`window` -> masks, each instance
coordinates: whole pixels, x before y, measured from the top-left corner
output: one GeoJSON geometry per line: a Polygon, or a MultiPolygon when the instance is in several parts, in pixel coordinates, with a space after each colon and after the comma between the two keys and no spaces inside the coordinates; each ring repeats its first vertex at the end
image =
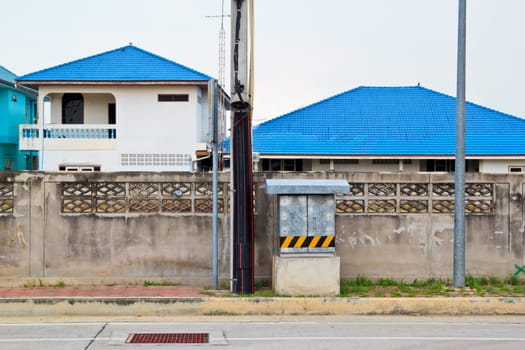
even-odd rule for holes
{"type": "Polygon", "coordinates": [[[425,161],[425,168],[421,170],[423,171],[427,171],[434,172],[432,171],[441,172],[453,172],[455,169],[455,160],[451,159],[430,159],[425,161]]]}
{"type": "Polygon", "coordinates": [[[4,170],[7,171],[12,171],[13,165],[13,160],[8,158],[5,158],[4,161],[4,170]]]}
{"type": "Polygon", "coordinates": [[[187,94],[159,94],[158,97],[158,102],[188,102],[189,100],[189,95],[187,94]]]}
{"type": "Polygon", "coordinates": [[[342,164],[340,165],[349,164],[359,164],[359,160],[357,159],[335,159],[334,162],[334,164],[342,164]]]}
{"type": "Polygon", "coordinates": [[[60,165],[59,167],[59,171],[81,172],[87,172],[100,171],[101,167],[97,165],[89,166],[91,165],[60,165]]]}
{"type": "Polygon", "coordinates": [[[381,165],[395,165],[399,164],[399,160],[397,159],[373,159],[372,162],[372,164],[381,165]]]}
{"type": "Polygon", "coordinates": [[[508,171],[511,173],[520,173],[525,172],[525,166],[509,166],[508,171]]]}
{"type": "Polygon", "coordinates": [[[303,171],[303,159],[262,159],[262,171],[303,171]]]}
{"type": "Polygon", "coordinates": [[[116,104],[114,103],[109,103],[108,106],[108,124],[116,124],[116,104]]]}
{"type": "Polygon", "coordinates": [[[283,159],[283,164],[282,169],[285,171],[295,171],[296,161],[292,159],[285,159],[284,161],[283,159]]]}
{"type": "Polygon", "coordinates": [[[65,93],[62,98],[62,124],[84,124],[84,102],[82,94],[74,93],[65,93]]]}
{"type": "MultiPolygon", "coordinates": [[[[455,159],[429,159],[425,161],[421,161],[421,171],[425,171],[434,172],[432,171],[441,172],[455,172],[455,159]]],[[[479,159],[470,159],[465,161],[465,172],[479,172],[479,159]]]]}

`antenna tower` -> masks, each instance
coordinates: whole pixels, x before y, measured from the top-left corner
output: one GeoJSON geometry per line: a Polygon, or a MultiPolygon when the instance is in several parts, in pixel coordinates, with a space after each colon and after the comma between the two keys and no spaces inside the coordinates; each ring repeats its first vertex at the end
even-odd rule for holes
{"type": "Polygon", "coordinates": [[[226,35],[224,27],[224,17],[230,17],[230,15],[224,13],[224,0],[222,0],[221,15],[211,16],[205,16],[208,18],[221,18],[221,25],[219,35],[219,60],[218,81],[219,85],[224,88],[225,80],[225,56],[226,38],[225,40],[226,35]]]}

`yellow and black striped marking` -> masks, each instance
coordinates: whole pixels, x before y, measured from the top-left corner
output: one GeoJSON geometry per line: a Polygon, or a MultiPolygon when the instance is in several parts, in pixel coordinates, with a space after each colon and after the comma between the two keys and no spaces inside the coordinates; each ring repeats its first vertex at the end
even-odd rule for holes
{"type": "Polygon", "coordinates": [[[323,236],[308,236],[303,235],[299,236],[280,236],[280,245],[281,249],[292,248],[335,248],[335,241],[333,235],[323,236]]]}

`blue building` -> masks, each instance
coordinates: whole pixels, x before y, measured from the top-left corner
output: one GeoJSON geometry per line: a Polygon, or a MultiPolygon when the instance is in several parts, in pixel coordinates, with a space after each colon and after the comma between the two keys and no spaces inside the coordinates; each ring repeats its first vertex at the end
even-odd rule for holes
{"type": "MultiPolygon", "coordinates": [[[[419,86],[403,87],[359,87],[339,94],[270,120],[254,127],[253,134],[253,151],[258,154],[257,168],[263,171],[339,171],[364,172],[454,172],[456,103],[456,98],[419,86]]],[[[466,168],[468,172],[493,173],[525,173],[525,119],[520,118],[472,103],[466,103],[466,168]]]]}
{"type": "Polygon", "coordinates": [[[38,160],[37,152],[23,151],[19,151],[19,125],[24,124],[31,124],[35,122],[36,114],[37,92],[31,89],[15,84],[16,75],[0,65],[0,171],[9,171],[30,170],[37,169],[38,160]]]}

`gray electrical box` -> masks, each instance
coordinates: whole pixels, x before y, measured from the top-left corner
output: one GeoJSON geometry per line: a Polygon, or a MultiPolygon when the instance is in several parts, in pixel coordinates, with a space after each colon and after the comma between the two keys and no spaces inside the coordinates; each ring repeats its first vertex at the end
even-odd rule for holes
{"type": "Polygon", "coordinates": [[[266,193],[271,194],[279,194],[279,222],[280,252],[284,254],[289,253],[335,253],[335,193],[344,194],[349,192],[349,184],[343,180],[266,180],[266,193]]]}

